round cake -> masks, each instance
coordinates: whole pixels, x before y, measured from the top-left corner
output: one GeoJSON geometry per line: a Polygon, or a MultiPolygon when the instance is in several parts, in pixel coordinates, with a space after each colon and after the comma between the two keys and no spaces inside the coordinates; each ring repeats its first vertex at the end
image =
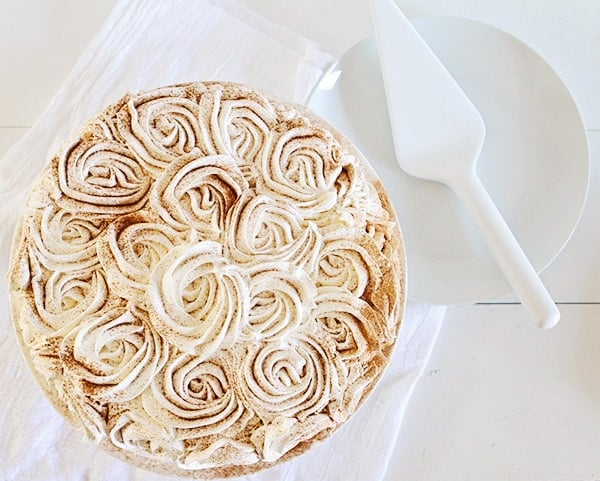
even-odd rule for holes
{"type": "Polygon", "coordinates": [[[9,278],[14,326],[26,359],[44,392],[63,415],[110,453],[145,469],[197,478],[227,477],[254,472],[292,458],[332,433],[356,411],[383,373],[397,337],[405,302],[405,256],[400,231],[388,196],[367,162],[349,141],[305,108],[233,83],[199,82],[166,87],[125,97],[92,119],[41,173],[22,212],[14,239],[9,278]]]}

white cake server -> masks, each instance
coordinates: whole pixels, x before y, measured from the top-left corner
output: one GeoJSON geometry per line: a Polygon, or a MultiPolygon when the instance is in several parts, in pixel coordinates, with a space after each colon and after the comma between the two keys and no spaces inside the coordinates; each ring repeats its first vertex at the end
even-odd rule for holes
{"type": "Polygon", "coordinates": [[[402,169],[412,176],[443,183],[449,186],[470,212],[483,235],[499,266],[517,295],[533,319],[540,327],[549,328],[559,322],[560,314],[550,295],[479,179],[476,170],[476,163],[485,138],[485,126],[480,114],[399,8],[392,0],[370,0],[386,95],[396,157],[402,169]]]}

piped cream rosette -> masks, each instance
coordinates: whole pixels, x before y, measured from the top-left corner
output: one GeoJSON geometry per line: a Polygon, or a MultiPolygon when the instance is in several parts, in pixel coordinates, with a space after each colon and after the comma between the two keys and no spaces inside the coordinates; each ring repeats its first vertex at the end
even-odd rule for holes
{"type": "Polygon", "coordinates": [[[113,454],[150,470],[201,478],[229,476],[256,471],[293,457],[332,432],[355,412],[381,375],[396,338],[404,306],[405,278],[403,242],[388,197],[366,162],[349,142],[303,107],[267,97],[242,85],[208,82],[167,87],[123,98],[87,124],[78,138],[50,163],[35,185],[16,233],[9,276],[13,317],[19,340],[41,385],[60,412],[113,454]]]}

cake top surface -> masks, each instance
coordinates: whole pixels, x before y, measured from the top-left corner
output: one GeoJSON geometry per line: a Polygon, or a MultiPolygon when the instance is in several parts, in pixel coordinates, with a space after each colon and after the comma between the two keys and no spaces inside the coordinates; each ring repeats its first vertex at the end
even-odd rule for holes
{"type": "Polygon", "coordinates": [[[366,161],[348,140],[306,109],[234,83],[195,82],[125,96],[86,124],[77,138],[52,159],[35,184],[16,231],[9,275],[13,319],[19,340],[36,378],[59,412],[116,456],[153,471],[202,478],[230,476],[257,471],[294,457],[338,428],[355,412],[383,373],[398,333],[405,300],[404,252],[400,232],[387,194],[366,161]]]}

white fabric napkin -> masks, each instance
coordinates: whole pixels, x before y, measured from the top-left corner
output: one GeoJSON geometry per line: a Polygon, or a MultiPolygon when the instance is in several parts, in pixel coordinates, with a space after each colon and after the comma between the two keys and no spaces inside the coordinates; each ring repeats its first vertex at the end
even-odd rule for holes
{"type": "MultiPolygon", "coordinates": [[[[83,122],[128,91],[136,91],[184,81],[213,79],[237,81],[303,102],[333,59],[319,50],[316,44],[266,20],[234,1],[198,0],[119,0],[107,21],[88,47],[47,109],[24,138],[0,160],[0,267],[5,273],[13,229],[29,185],[63,140],[73,136],[83,122]]],[[[0,290],[0,416],[0,476],[7,481],[114,481],[165,481],[169,478],[142,471],[111,457],[70,427],[45,399],[22,358],[11,324],[6,286],[2,283],[0,290]]],[[[381,480],[384,476],[411,393],[428,360],[445,312],[443,307],[409,305],[391,364],[379,385],[362,409],[333,436],[301,457],[274,469],[243,478],[249,481],[381,480]]]]}

